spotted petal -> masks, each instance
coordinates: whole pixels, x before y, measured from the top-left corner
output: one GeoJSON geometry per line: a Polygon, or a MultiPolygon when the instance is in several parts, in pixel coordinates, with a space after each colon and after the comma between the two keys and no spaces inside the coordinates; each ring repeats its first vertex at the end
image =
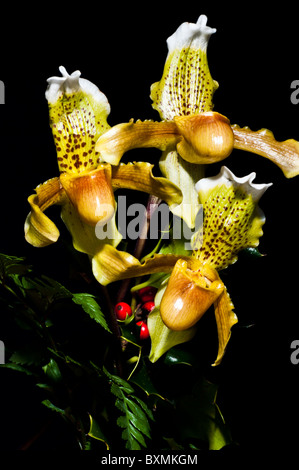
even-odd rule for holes
{"type": "Polygon", "coordinates": [[[100,135],[107,131],[110,127],[107,122],[107,117],[110,111],[110,107],[106,97],[94,84],[87,80],[80,77],[81,73],[77,71],[69,75],[66,71],[64,67],[59,67],[62,77],[52,77],[48,79],[48,88],[46,92],[46,97],[48,101],[50,122],[56,147],[59,168],[61,172],[68,172],[77,173],[91,168],[95,168],[99,162],[99,156],[95,151],[95,144],[100,135]]]}
{"type": "Polygon", "coordinates": [[[227,167],[222,167],[220,174],[214,177],[201,179],[196,185],[200,200],[203,205],[204,215],[203,233],[196,233],[192,240],[194,251],[194,256],[203,263],[207,263],[212,267],[218,270],[226,268],[230,264],[236,261],[238,252],[246,247],[256,247],[259,243],[259,238],[263,235],[262,226],[265,221],[264,215],[257,204],[262,195],[271,184],[254,184],[255,172],[243,178],[237,178],[227,167]],[[197,240],[201,241],[198,245],[197,240]]]}
{"type": "Polygon", "coordinates": [[[207,59],[207,47],[210,36],[217,31],[207,26],[207,16],[201,15],[196,24],[190,23],[183,23],[172,36],[167,39],[168,53],[162,77],[160,81],[152,85],[151,92],[151,97],[153,101],[153,107],[159,112],[162,119],[171,120],[175,116],[189,115],[212,110],[213,106],[212,99],[214,92],[218,87],[218,83],[213,80],[210,74],[207,59]]]}

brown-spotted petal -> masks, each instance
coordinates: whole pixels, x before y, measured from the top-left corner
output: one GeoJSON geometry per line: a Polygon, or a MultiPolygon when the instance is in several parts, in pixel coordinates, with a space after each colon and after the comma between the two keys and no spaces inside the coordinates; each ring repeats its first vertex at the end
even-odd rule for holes
{"type": "Polygon", "coordinates": [[[46,93],[46,97],[48,101],[50,124],[53,133],[54,141],[56,147],[58,164],[60,172],[65,172],[74,174],[83,172],[87,170],[96,168],[99,161],[99,157],[95,151],[95,143],[101,134],[111,128],[106,121],[110,111],[110,106],[105,95],[98,88],[98,87],[88,80],[81,78],[81,74],[78,70],[69,75],[64,67],[59,67],[62,77],[52,77],[48,79],[48,87],[46,93]]]}
{"type": "Polygon", "coordinates": [[[287,178],[291,178],[299,174],[299,142],[293,139],[291,139],[281,142],[276,140],[272,132],[266,129],[262,129],[256,132],[251,130],[247,127],[241,128],[237,125],[233,125],[232,128],[234,135],[234,148],[251,152],[269,159],[279,167],[287,178]]]}
{"type": "Polygon", "coordinates": [[[65,194],[58,178],[53,178],[40,185],[36,189],[36,194],[29,196],[28,201],[31,207],[31,210],[26,219],[24,228],[26,240],[32,245],[38,247],[43,247],[56,242],[59,236],[59,231],[56,226],[43,212],[50,206],[54,204],[60,204],[65,198],[65,194]]]}

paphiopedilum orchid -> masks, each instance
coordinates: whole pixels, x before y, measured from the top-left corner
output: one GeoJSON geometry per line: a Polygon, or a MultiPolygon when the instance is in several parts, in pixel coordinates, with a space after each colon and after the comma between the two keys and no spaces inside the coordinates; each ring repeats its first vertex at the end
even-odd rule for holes
{"type": "Polygon", "coordinates": [[[198,208],[194,204],[196,197],[194,190],[194,183],[203,176],[203,165],[220,161],[228,157],[234,148],[256,153],[269,159],[281,168],[285,176],[290,178],[299,174],[299,143],[292,139],[281,142],[276,141],[271,131],[264,129],[254,132],[247,127],[241,128],[236,125],[231,125],[229,119],[213,110],[213,95],[219,84],[211,76],[207,59],[207,47],[210,36],[217,30],[207,26],[207,17],[201,14],[196,24],[183,23],[167,41],[169,51],[161,80],[153,84],[151,89],[152,107],[159,112],[162,122],[141,121],[120,124],[115,126],[99,138],[96,147],[105,161],[113,165],[118,164],[124,152],[136,147],[157,147],[163,151],[160,163],[162,174],[181,187],[183,194],[183,206],[176,206],[171,208],[175,214],[181,216],[190,227],[194,227],[195,216],[198,208]],[[190,209],[186,210],[188,204],[190,209]]]}
{"type": "Polygon", "coordinates": [[[162,272],[171,274],[165,278],[156,296],[156,309],[149,315],[148,322],[152,343],[150,359],[154,362],[171,347],[191,339],[195,333],[195,325],[211,306],[214,305],[219,341],[218,354],[214,365],[220,364],[231,333],[231,328],[237,321],[233,305],[218,272],[236,261],[239,251],[246,248],[258,246],[265,218],[258,205],[259,198],[271,184],[254,184],[255,172],[243,178],[237,178],[226,167],[222,167],[219,176],[200,179],[195,188],[204,212],[203,226],[192,237],[192,254],[187,252],[163,254],[156,254],[148,258],[142,263],[128,253],[118,251],[107,245],[103,249],[100,257],[94,256],[94,273],[99,282],[105,284],[116,280],[162,272]]]}
{"type": "Polygon", "coordinates": [[[115,215],[116,205],[113,191],[119,188],[135,189],[155,195],[170,204],[180,203],[182,198],[180,189],[165,178],[153,177],[151,164],[140,162],[111,167],[109,163],[104,163],[95,148],[96,140],[111,127],[107,123],[110,106],[105,95],[91,82],[80,77],[80,72],[76,71],[69,76],[64,67],[60,67],[61,77],[52,77],[48,79],[48,88],[46,92],[49,108],[50,121],[57,153],[57,160],[61,176],[50,179],[36,188],[36,193],[27,198],[32,209],[25,222],[25,236],[28,242],[37,247],[45,246],[57,241],[59,234],[58,227],[43,213],[50,205],[57,204],[62,206],[61,216],[72,235],[75,248],[88,254],[92,257],[107,243],[115,247],[122,240],[115,223],[115,215]],[[97,237],[95,227],[109,224],[109,238],[102,239],[97,237]]]}

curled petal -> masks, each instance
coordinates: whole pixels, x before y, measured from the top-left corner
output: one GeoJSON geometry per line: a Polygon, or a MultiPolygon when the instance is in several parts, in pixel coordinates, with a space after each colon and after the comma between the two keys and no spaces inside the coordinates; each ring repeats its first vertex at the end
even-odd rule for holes
{"type": "Polygon", "coordinates": [[[262,129],[256,132],[252,131],[248,127],[242,128],[234,124],[232,128],[234,135],[234,146],[235,148],[255,153],[269,159],[279,167],[287,178],[291,178],[299,174],[299,143],[293,139],[291,139],[281,142],[276,141],[272,132],[266,129],[262,129]]]}
{"type": "Polygon", "coordinates": [[[150,274],[163,272],[167,273],[171,271],[177,260],[181,258],[188,259],[188,257],[170,254],[168,255],[157,254],[150,258],[149,258],[143,263],[127,252],[117,250],[109,245],[104,245],[100,251],[95,255],[92,261],[93,274],[100,284],[106,285],[112,282],[124,279],[146,275],[150,274]]]}
{"type": "Polygon", "coordinates": [[[158,197],[168,203],[169,205],[174,204],[180,204],[182,201],[182,194],[180,189],[174,184],[165,178],[159,177],[154,177],[152,173],[153,165],[146,162],[134,162],[136,163],[122,164],[117,167],[112,167],[112,186],[115,188],[125,188],[139,190],[158,197]]]}
{"type": "Polygon", "coordinates": [[[76,71],[69,75],[64,67],[59,67],[62,77],[52,77],[48,79],[48,87],[46,92],[49,108],[49,117],[57,152],[58,165],[61,172],[75,173],[79,173],[88,169],[96,168],[99,157],[95,151],[95,144],[98,137],[110,128],[107,122],[107,117],[110,111],[110,106],[105,95],[91,82],[80,77],[81,73],[76,71]]]}
{"type": "Polygon", "coordinates": [[[36,192],[37,194],[29,196],[28,201],[31,207],[31,211],[26,218],[24,230],[25,230],[25,239],[32,245],[38,247],[43,247],[56,242],[59,236],[59,231],[56,226],[43,212],[48,207],[54,204],[60,204],[65,199],[65,195],[58,178],[54,178],[49,180],[36,188],[36,192]]]}
{"type": "Polygon", "coordinates": [[[218,87],[218,83],[212,79],[209,70],[206,51],[210,36],[217,31],[207,26],[207,16],[201,15],[196,24],[190,23],[183,23],[172,36],[167,39],[168,50],[169,50],[161,80],[151,86],[151,97],[153,101],[153,107],[159,112],[162,119],[172,120],[174,116],[180,116],[209,111],[213,108],[212,99],[214,92],[218,87]]]}
{"type": "Polygon", "coordinates": [[[216,300],[214,305],[215,311],[215,316],[217,325],[218,337],[218,352],[217,357],[215,361],[212,365],[214,366],[219,365],[222,360],[227,345],[231,335],[231,330],[232,326],[238,322],[237,317],[233,311],[234,307],[228,294],[225,288],[221,294],[216,300]]]}
{"type": "Polygon", "coordinates": [[[199,269],[195,270],[188,268],[188,262],[184,260],[179,259],[176,264],[169,279],[167,287],[162,299],[160,307],[161,317],[166,326],[172,330],[176,331],[180,331],[188,329],[195,325],[214,302],[223,290],[224,286],[215,270],[203,265],[199,265],[199,269]]]}
{"type": "Polygon", "coordinates": [[[98,139],[95,147],[96,151],[100,153],[102,159],[107,162],[113,165],[118,165],[124,153],[134,148],[153,147],[163,150],[174,146],[180,138],[177,128],[174,122],[160,122],[148,121],[142,122],[138,120],[135,124],[132,119],[129,123],[124,123],[116,125],[98,139]]]}
{"type": "Polygon", "coordinates": [[[227,167],[223,166],[221,169],[219,174],[213,177],[204,178],[197,182],[196,186],[196,191],[198,192],[201,203],[205,204],[213,192],[223,186],[234,191],[239,189],[243,194],[251,197],[254,203],[257,203],[265,192],[273,183],[261,184],[252,183],[256,176],[254,172],[244,177],[236,177],[227,167]]]}
{"type": "Polygon", "coordinates": [[[61,174],[60,179],[61,183],[74,207],[76,208],[83,222],[89,225],[94,226],[99,223],[102,225],[107,223],[113,215],[115,210],[115,204],[114,195],[111,183],[111,167],[107,164],[100,164],[96,170],[76,175],[70,175],[66,173],[61,174]]]}

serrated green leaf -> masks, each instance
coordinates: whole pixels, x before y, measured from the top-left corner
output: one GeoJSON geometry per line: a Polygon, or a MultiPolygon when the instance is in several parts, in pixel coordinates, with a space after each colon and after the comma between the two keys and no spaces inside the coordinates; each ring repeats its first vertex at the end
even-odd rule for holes
{"type": "Polygon", "coordinates": [[[137,440],[139,444],[140,444],[144,447],[147,447],[146,443],[142,434],[139,429],[131,425],[129,429],[129,431],[134,438],[135,439],[137,440]]]}
{"type": "Polygon", "coordinates": [[[152,412],[148,407],[142,400],[137,397],[135,397],[135,399],[139,404],[145,412],[150,419],[154,421],[153,413],[152,412]]]}
{"type": "Polygon", "coordinates": [[[148,420],[146,415],[140,407],[136,403],[131,400],[127,398],[126,399],[126,404],[130,409],[132,413],[128,412],[128,414],[132,423],[138,429],[143,432],[146,436],[150,438],[150,428],[148,420]]]}
{"type": "Polygon", "coordinates": [[[10,357],[9,360],[14,363],[22,365],[40,365],[44,360],[44,352],[43,345],[39,342],[35,341],[31,341],[20,349],[16,350],[10,357]]]}
{"type": "Polygon", "coordinates": [[[129,385],[127,381],[126,381],[120,377],[109,373],[105,367],[103,367],[103,371],[108,378],[115,384],[119,386],[125,392],[129,394],[133,393],[134,391],[134,389],[129,385]]]}
{"type": "Polygon", "coordinates": [[[93,295],[85,293],[79,293],[77,294],[73,294],[72,298],[73,302],[81,306],[86,313],[94,320],[98,323],[107,331],[111,333],[103,313],[100,307],[96,301],[93,295]]]}
{"type": "Polygon", "coordinates": [[[121,390],[117,384],[113,383],[111,385],[111,393],[115,395],[118,398],[123,400],[123,394],[121,390]]]}
{"type": "Polygon", "coordinates": [[[117,425],[122,428],[127,428],[129,425],[127,417],[122,415],[123,416],[118,417],[117,420],[117,425]]]}
{"type": "Polygon", "coordinates": [[[122,440],[123,438],[126,442],[126,449],[131,450],[141,450],[141,447],[138,442],[132,435],[129,429],[127,427],[122,433],[122,440]]]}
{"type": "Polygon", "coordinates": [[[126,406],[123,400],[119,399],[117,399],[115,403],[115,405],[118,409],[124,413],[126,413],[126,406]]]}

